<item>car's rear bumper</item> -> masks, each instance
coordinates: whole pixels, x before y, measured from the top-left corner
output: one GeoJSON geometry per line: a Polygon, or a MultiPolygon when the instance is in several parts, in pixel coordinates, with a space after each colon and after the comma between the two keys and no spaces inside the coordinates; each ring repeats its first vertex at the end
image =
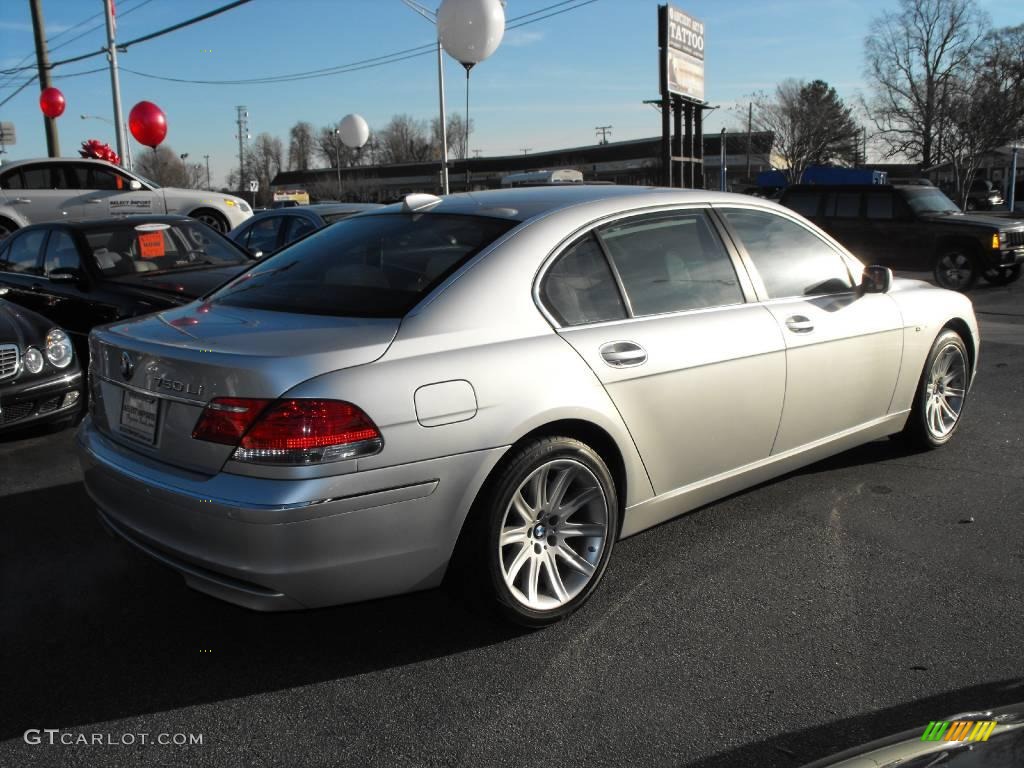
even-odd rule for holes
{"type": "Polygon", "coordinates": [[[41,380],[17,384],[6,383],[0,387],[0,431],[15,429],[76,416],[83,409],[83,378],[80,371],[75,370],[41,380]]]}
{"type": "Polygon", "coordinates": [[[86,419],[77,435],[86,488],[105,526],[154,558],[181,572],[190,586],[228,601],[258,610],[283,610],[340,604],[433,587],[440,584],[475,490],[505,449],[496,448],[401,466],[310,480],[283,481],[218,474],[210,478],[154,463],[108,440],[86,419]]]}

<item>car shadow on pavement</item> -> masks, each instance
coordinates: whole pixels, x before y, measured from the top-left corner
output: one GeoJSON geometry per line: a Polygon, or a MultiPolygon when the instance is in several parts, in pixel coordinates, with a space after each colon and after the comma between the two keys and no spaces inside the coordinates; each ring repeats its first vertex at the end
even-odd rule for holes
{"type": "Polygon", "coordinates": [[[757,766],[761,768],[792,768],[903,731],[920,728],[922,732],[931,720],[947,720],[960,713],[981,711],[1024,702],[1024,678],[1017,678],[949,691],[886,708],[838,720],[811,728],[781,734],[765,740],[748,744],[693,762],[682,763],[679,768],[735,768],[739,766],[757,766]]]}
{"type": "Polygon", "coordinates": [[[437,590],[337,608],[287,613],[254,613],[187,589],[181,577],[107,534],[96,519],[94,510],[80,482],[0,497],[0,669],[0,740],[20,735],[28,727],[68,727],[299,686],[408,664],[499,643],[522,633],[513,628],[467,611],[451,594],[437,590]]]}

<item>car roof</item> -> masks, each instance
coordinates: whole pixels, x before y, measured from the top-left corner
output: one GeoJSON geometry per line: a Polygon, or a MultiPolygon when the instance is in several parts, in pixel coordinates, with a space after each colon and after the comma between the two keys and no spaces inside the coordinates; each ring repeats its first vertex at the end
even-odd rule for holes
{"type": "Polygon", "coordinates": [[[184,222],[201,223],[186,216],[174,214],[159,214],[155,215],[131,215],[73,221],[64,220],[49,222],[42,222],[24,227],[18,232],[32,229],[36,229],[60,227],[86,231],[108,228],[117,225],[125,224],[132,226],[149,223],[179,223],[184,222]]]}
{"type": "MultiPolygon", "coordinates": [[[[566,184],[489,190],[454,194],[437,198],[440,202],[424,210],[431,213],[477,215],[509,219],[522,222],[545,214],[586,204],[620,199],[631,208],[679,203],[734,203],[740,200],[750,201],[750,196],[704,190],[608,185],[566,184]]],[[[370,215],[408,211],[402,202],[371,211],[370,215]]]]}
{"type": "Polygon", "coordinates": [[[69,162],[71,161],[83,163],[95,164],[109,167],[115,165],[107,161],[93,158],[71,157],[59,157],[55,158],[45,157],[41,158],[19,160],[3,163],[0,167],[0,173],[22,166],[31,164],[48,163],[69,162]]]}
{"type": "Polygon", "coordinates": [[[302,205],[260,210],[244,223],[248,223],[255,219],[263,219],[275,216],[287,216],[312,218],[312,214],[320,216],[341,213],[358,213],[369,210],[373,210],[383,208],[381,204],[359,203],[317,203],[319,204],[302,205]]]}

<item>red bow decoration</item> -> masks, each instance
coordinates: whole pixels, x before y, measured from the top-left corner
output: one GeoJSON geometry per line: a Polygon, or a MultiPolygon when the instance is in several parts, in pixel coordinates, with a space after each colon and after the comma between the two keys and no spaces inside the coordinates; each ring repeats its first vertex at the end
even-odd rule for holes
{"type": "Polygon", "coordinates": [[[112,149],[109,144],[103,143],[95,139],[82,142],[82,146],[79,152],[82,158],[88,158],[104,160],[120,166],[120,158],[112,149]]]}

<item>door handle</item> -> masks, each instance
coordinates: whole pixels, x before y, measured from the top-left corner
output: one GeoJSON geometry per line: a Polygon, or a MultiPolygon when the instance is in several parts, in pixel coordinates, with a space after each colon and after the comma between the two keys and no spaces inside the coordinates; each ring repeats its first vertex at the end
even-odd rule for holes
{"type": "Polygon", "coordinates": [[[14,204],[15,203],[31,203],[31,199],[23,198],[19,197],[13,199],[14,204]]]}
{"type": "Polygon", "coordinates": [[[9,288],[0,286],[0,296],[3,296],[9,293],[9,288]]]}
{"type": "Polygon", "coordinates": [[[601,358],[611,367],[620,368],[638,366],[647,361],[647,352],[639,345],[631,341],[606,342],[600,348],[601,358]]]}
{"type": "Polygon", "coordinates": [[[37,293],[42,291],[42,287],[37,283],[34,282],[30,284],[29,289],[32,292],[37,293]]]}
{"type": "Polygon", "coordinates": [[[805,316],[799,315],[795,315],[788,318],[785,322],[787,327],[794,333],[808,333],[814,330],[814,325],[812,321],[805,316]]]}
{"type": "Polygon", "coordinates": [[[91,204],[100,204],[104,201],[103,200],[102,198],[89,198],[88,197],[87,202],[91,204]]]}

